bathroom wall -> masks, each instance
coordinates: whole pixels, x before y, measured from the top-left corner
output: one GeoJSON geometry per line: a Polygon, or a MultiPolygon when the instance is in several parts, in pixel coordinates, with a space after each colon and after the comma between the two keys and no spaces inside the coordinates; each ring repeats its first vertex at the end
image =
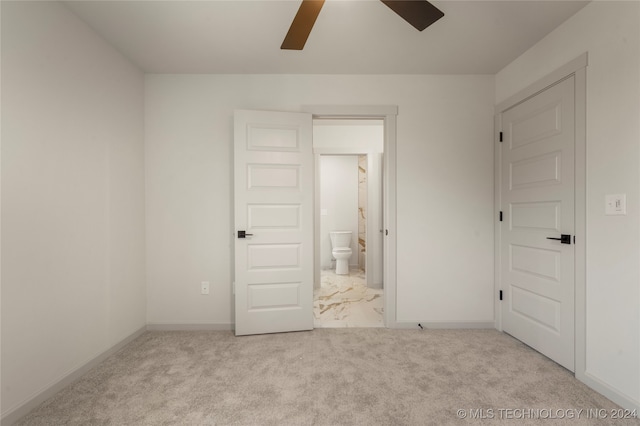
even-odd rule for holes
{"type": "Polygon", "coordinates": [[[367,227],[367,217],[368,213],[367,208],[367,201],[368,197],[367,190],[368,181],[367,176],[367,170],[368,168],[366,155],[359,155],[358,158],[358,265],[361,270],[366,270],[366,249],[367,241],[366,237],[367,227]]]}
{"type": "Polygon", "coordinates": [[[320,202],[321,216],[321,269],[328,269],[332,267],[331,246],[329,232],[336,230],[347,231],[352,231],[351,248],[353,252],[349,261],[350,267],[355,268],[358,264],[358,245],[357,241],[358,231],[358,156],[352,155],[323,155],[320,160],[321,188],[320,202]]]}

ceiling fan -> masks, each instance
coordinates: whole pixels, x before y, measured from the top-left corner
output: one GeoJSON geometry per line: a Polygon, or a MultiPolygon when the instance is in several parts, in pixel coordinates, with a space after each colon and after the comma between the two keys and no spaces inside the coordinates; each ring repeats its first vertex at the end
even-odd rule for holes
{"type": "MultiPolygon", "coordinates": [[[[302,50],[323,5],[326,0],[303,0],[280,49],[298,50],[302,50]]],[[[420,31],[426,28],[444,16],[445,14],[426,0],[380,0],[406,21],[420,31]]]]}

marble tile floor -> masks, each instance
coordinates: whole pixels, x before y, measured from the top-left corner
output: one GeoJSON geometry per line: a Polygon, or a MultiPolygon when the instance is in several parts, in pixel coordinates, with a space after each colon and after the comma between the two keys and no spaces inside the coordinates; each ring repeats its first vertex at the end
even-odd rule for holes
{"type": "Polygon", "coordinates": [[[349,275],[336,275],[334,270],[322,270],[321,275],[321,287],[314,290],[314,328],[368,327],[384,327],[383,318],[383,289],[368,289],[365,284],[365,272],[351,270],[349,275]]]}

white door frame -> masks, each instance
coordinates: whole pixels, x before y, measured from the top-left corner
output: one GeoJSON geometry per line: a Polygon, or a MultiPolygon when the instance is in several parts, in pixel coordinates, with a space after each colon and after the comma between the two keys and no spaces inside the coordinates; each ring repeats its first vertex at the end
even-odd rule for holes
{"type": "MultiPolygon", "coordinates": [[[[396,121],[398,106],[365,106],[320,105],[316,106],[303,106],[301,110],[312,114],[313,118],[358,119],[382,119],[384,123],[383,174],[382,190],[383,194],[383,226],[384,230],[383,243],[383,255],[384,323],[387,328],[397,328],[396,298],[396,245],[397,241],[396,232],[396,121]]],[[[320,219],[318,215],[318,209],[314,208],[314,221],[316,226],[315,251],[320,252],[319,227],[320,219]]],[[[316,260],[314,266],[316,278],[320,273],[319,257],[315,256],[316,260]]],[[[316,193],[316,202],[319,195],[316,193]]]]}
{"type": "Polygon", "coordinates": [[[502,127],[501,114],[508,109],[518,104],[562,80],[574,75],[575,81],[575,235],[575,374],[578,379],[590,385],[587,381],[586,374],[586,68],[588,64],[588,57],[585,53],[533,84],[497,105],[495,111],[494,141],[494,166],[495,173],[494,180],[495,216],[496,220],[495,233],[495,300],[494,309],[497,329],[502,331],[502,319],[500,305],[497,295],[503,288],[500,272],[501,268],[500,248],[501,236],[498,219],[499,213],[502,209],[501,188],[502,171],[501,166],[501,147],[499,139],[499,133],[502,127]]]}

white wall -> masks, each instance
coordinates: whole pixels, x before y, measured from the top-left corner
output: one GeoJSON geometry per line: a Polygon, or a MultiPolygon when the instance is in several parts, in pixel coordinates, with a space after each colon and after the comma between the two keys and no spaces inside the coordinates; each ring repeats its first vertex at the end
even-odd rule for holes
{"type": "Polygon", "coordinates": [[[587,189],[586,194],[587,236],[578,236],[586,239],[587,248],[586,294],[587,298],[586,375],[599,385],[599,391],[612,390],[620,404],[640,406],[640,186],[640,5],[638,1],[619,2],[594,1],[496,75],[496,101],[501,101],[583,53],[588,51],[587,84],[587,189]],[[627,216],[604,216],[605,194],[627,193],[627,216]]]}
{"type": "Polygon", "coordinates": [[[232,196],[232,122],[234,109],[254,109],[300,111],[302,105],[398,105],[397,134],[398,180],[397,191],[398,246],[397,311],[399,321],[446,322],[493,322],[493,124],[494,92],[493,76],[262,75],[146,75],[146,139],[148,320],[150,324],[190,324],[227,325],[232,322],[231,300],[232,196]],[[210,296],[200,296],[199,285],[202,280],[212,281],[212,291],[210,296]]]}
{"type": "Polygon", "coordinates": [[[330,155],[323,155],[320,159],[321,192],[320,197],[320,209],[326,211],[326,215],[320,215],[321,261],[321,269],[329,269],[332,265],[332,248],[329,232],[334,231],[352,231],[350,246],[352,253],[349,262],[351,267],[357,267],[358,261],[358,157],[353,155],[334,156],[330,155]]]}
{"type": "Polygon", "coordinates": [[[143,75],[100,39],[63,6],[52,2],[2,2],[2,256],[2,408],[4,417],[47,388],[145,325],[143,133],[143,75]]]}

